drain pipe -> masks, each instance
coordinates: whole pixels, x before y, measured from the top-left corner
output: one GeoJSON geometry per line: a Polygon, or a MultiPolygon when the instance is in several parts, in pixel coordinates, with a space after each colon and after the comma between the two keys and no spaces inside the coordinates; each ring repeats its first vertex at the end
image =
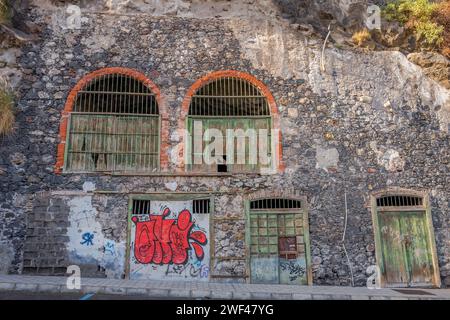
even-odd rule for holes
{"type": "Polygon", "coordinates": [[[347,226],[348,214],[347,195],[346,191],[344,194],[345,208],[345,218],[343,235],[342,240],[342,245],[346,256],[347,262],[350,270],[351,278],[351,282],[353,288],[354,286],[354,279],[353,270],[350,261],[345,245],[345,239],[347,226]]]}

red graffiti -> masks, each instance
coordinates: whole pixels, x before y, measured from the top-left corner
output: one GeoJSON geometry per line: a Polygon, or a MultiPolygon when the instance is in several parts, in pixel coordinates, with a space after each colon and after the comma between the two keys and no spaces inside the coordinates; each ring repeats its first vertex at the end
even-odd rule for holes
{"type": "Polygon", "coordinates": [[[134,254],[137,261],[143,264],[148,264],[152,263],[157,264],[183,264],[187,262],[188,258],[188,250],[192,247],[198,259],[202,260],[204,256],[203,246],[207,243],[206,235],[201,231],[192,231],[194,224],[191,218],[191,214],[187,209],[180,212],[177,219],[165,219],[171,213],[170,209],[166,208],[161,215],[150,215],[150,221],[139,221],[135,215],[132,219],[136,226],[134,249],[134,254]]]}

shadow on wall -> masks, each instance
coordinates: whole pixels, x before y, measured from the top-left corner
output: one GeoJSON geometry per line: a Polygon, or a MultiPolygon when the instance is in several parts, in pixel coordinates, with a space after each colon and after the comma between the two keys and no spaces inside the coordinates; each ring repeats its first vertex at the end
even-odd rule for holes
{"type": "Polygon", "coordinates": [[[12,246],[5,243],[0,243],[0,258],[1,256],[0,263],[0,274],[8,274],[8,272],[14,258],[14,252],[11,247],[12,246]]]}
{"type": "MultiPolygon", "coordinates": [[[[315,1],[305,0],[273,0],[274,4],[278,7],[283,17],[292,23],[303,24],[309,24],[313,26],[317,32],[326,35],[329,23],[337,23],[347,31],[359,29],[364,25],[364,21],[368,4],[368,0],[319,0],[315,1]]],[[[382,1],[370,1],[373,2],[384,2],[382,1]]]]}
{"type": "Polygon", "coordinates": [[[12,27],[13,26],[21,29],[26,30],[27,26],[25,22],[26,22],[26,18],[25,17],[27,12],[29,8],[29,0],[23,0],[19,1],[15,0],[5,0],[6,3],[9,7],[10,12],[9,14],[12,27]]]}

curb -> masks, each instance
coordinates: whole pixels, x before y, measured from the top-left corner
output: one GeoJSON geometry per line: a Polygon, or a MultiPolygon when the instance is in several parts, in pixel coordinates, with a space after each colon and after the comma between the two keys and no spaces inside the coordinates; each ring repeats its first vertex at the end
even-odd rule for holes
{"type": "Polygon", "coordinates": [[[90,293],[114,295],[133,296],[138,296],[154,298],[183,299],[192,299],[233,300],[450,300],[449,298],[437,296],[429,296],[409,295],[399,296],[355,294],[354,295],[338,293],[331,294],[323,293],[278,293],[262,292],[210,290],[175,289],[153,288],[120,287],[116,286],[103,286],[83,285],[80,290],[69,290],[66,285],[58,284],[36,284],[5,282],[0,282],[0,292],[9,291],[45,293],[67,293],[86,294],[90,293]]]}

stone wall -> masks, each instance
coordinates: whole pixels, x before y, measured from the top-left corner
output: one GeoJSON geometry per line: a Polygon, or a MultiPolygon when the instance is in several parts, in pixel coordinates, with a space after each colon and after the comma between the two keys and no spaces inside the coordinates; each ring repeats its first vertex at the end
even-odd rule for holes
{"type": "MultiPolygon", "coordinates": [[[[375,264],[374,241],[371,216],[367,203],[370,192],[392,186],[428,191],[431,196],[432,211],[442,280],[448,286],[450,279],[449,194],[450,152],[448,134],[449,92],[426,77],[400,54],[388,52],[364,53],[328,49],[325,56],[325,71],[320,70],[321,40],[307,36],[284,20],[272,21],[261,14],[258,19],[247,20],[230,18],[200,19],[160,14],[117,15],[83,12],[82,29],[65,31],[58,23],[61,11],[51,12],[56,18],[49,21],[44,18],[45,6],[31,12],[30,18],[43,25],[40,40],[23,46],[18,65],[26,74],[21,81],[17,118],[17,135],[1,142],[0,165],[0,248],[7,258],[0,266],[2,271],[61,275],[68,264],[80,264],[84,276],[106,276],[119,278],[124,276],[128,197],[134,193],[163,192],[197,192],[214,193],[216,197],[214,217],[215,256],[236,258],[214,261],[212,274],[217,275],[217,281],[242,281],[248,272],[245,260],[245,219],[242,201],[263,190],[268,195],[290,189],[308,198],[312,261],[314,284],[350,285],[351,279],[341,240],[343,235],[345,215],[344,194],[348,197],[348,223],[345,242],[357,286],[366,284],[366,267],[375,264]],[[166,102],[169,115],[169,153],[182,142],[176,133],[180,119],[182,102],[189,88],[198,79],[212,71],[233,69],[249,73],[263,82],[273,93],[279,109],[285,171],[270,176],[246,175],[192,177],[186,176],[117,176],[54,173],[61,116],[69,91],[84,75],[101,68],[114,66],[136,69],[149,77],[159,88],[166,102]],[[88,252],[78,248],[81,238],[74,217],[83,214],[95,229],[95,238],[100,242],[88,252]],[[115,246],[115,257],[107,256],[106,244],[115,246]]],[[[170,169],[176,168],[176,160],[172,158],[170,169]]]]}

